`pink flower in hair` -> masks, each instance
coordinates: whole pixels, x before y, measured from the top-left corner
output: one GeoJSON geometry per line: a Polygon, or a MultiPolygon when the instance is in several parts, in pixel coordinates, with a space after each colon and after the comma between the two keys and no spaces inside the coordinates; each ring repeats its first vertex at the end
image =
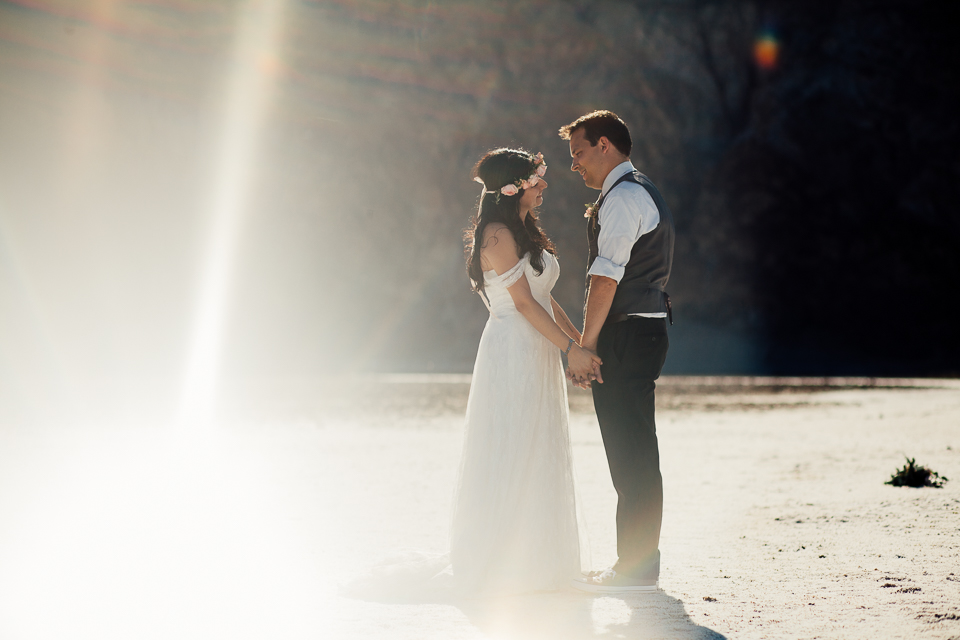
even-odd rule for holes
{"type": "Polygon", "coordinates": [[[519,191],[518,187],[513,184],[507,184],[500,189],[501,193],[506,196],[512,196],[516,195],[519,191]]]}

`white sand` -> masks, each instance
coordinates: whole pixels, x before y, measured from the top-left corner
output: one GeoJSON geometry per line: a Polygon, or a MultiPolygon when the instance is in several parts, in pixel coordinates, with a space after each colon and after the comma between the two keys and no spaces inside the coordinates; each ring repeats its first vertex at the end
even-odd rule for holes
{"type": "MultiPolygon", "coordinates": [[[[683,389],[684,381],[666,380],[658,414],[665,493],[661,594],[618,598],[564,592],[453,604],[386,604],[339,598],[335,585],[401,548],[443,552],[461,439],[460,413],[465,385],[388,385],[366,393],[333,386],[314,406],[289,398],[286,405],[247,413],[248,420],[200,434],[141,427],[7,425],[0,430],[0,639],[39,638],[741,638],[960,638],[960,384],[942,381],[933,389],[863,389],[754,393],[748,388],[683,389]],[[952,479],[943,489],[894,488],[883,484],[906,455],[952,479]],[[356,411],[356,397],[366,397],[366,411],[356,411]]],[[[613,494],[596,423],[585,397],[574,395],[572,429],[580,490],[597,568],[615,559],[613,494]]]]}

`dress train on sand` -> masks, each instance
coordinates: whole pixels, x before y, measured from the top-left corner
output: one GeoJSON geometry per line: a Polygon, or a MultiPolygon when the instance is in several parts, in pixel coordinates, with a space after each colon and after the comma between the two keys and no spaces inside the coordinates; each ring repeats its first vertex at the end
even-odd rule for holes
{"type": "Polygon", "coordinates": [[[566,383],[559,349],[537,331],[515,306],[507,289],[525,274],[534,298],[554,317],[549,295],[559,276],[559,265],[553,254],[543,252],[544,272],[538,276],[526,254],[512,269],[498,276],[494,271],[485,272],[485,301],[490,313],[479,344],[467,405],[463,449],[454,503],[450,555],[406,552],[380,563],[367,574],[340,588],[342,593],[357,597],[414,600],[501,595],[565,588],[587,566],[586,540],[578,513],[571,448],[568,431],[569,416],[566,383]]]}

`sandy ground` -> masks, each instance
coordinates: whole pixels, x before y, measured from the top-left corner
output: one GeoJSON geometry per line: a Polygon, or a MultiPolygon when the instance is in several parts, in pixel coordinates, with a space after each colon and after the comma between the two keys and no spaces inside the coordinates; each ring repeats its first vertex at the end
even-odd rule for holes
{"type": "MultiPolygon", "coordinates": [[[[883,387],[861,387],[866,381],[665,379],[658,394],[658,420],[665,491],[660,594],[628,597],[596,597],[571,591],[472,602],[400,604],[340,598],[336,586],[400,549],[444,552],[462,434],[461,419],[467,386],[461,376],[443,380],[408,377],[368,383],[246,388],[221,427],[177,430],[137,423],[8,424],[0,428],[0,639],[147,638],[895,638],[960,638],[960,385],[955,381],[882,381],[883,387]],[[908,456],[952,479],[943,489],[896,488],[883,484],[908,456]]],[[[586,396],[572,393],[572,433],[580,493],[597,568],[615,560],[613,493],[594,414],[586,396]]]]}

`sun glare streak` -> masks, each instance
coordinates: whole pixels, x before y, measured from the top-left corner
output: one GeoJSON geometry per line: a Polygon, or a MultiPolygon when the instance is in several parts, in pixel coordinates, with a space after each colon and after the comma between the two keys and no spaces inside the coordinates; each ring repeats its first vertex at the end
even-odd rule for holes
{"type": "Polygon", "coordinates": [[[271,70],[276,63],[285,0],[252,0],[241,11],[230,76],[226,87],[216,171],[210,203],[211,226],[201,278],[193,330],[189,347],[180,408],[180,424],[208,422],[214,416],[219,364],[226,311],[238,242],[258,136],[272,88],[271,70]]]}
{"type": "MultiPolygon", "coordinates": [[[[37,285],[42,281],[32,269],[29,246],[21,246],[13,223],[24,211],[11,212],[9,227],[5,221],[6,211],[0,210],[0,265],[13,295],[5,301],[14,312],[4,310],[2,358],[8,358],[13,365],[2,379],[7,389],[0,389],[6,411],[12,406],[49,415],[58,411],[76,413],[87,401],[77,387],[79,370],[70,366],[56,343],[57,329],[63,327],[43,304],[50,301],[50,288],[37,285]]],[[[84,52],[76,59],[84,61],[74,67],[65,84],[64,113],[69,114],[55,125],[59,138],[57,158],[43,173],[44,184],[52,184],[55,205],[51,207],[52,223],[56,227],[60,221],[72,222],[79,214],[75,203],[88,197],[91,177],[102,164],[104,142],[111,115],[102,88],[105,73],[103,61],[111,55],[111,42],[108,34],[92,28],[78,35],[76,46],[84,52]]],[[[116,12],[117,0],[95,0],[90,8],[91,14],[108,21],[116,12]]],[[[45,239],[57,236],[48,232],[45,239]]],[[[92,226],[96,221],[84,221],[92,226]]]]}
{"type": "MultiPolygon", "coordinates": [[[[50,390],[61,396],[68,396],[71,390],[65,366],[53,340],[49,322],[37,301],[34,288],[4,222],[4,210],[0,206],[0,271],[5,272],[10,282],[14,300],[22,309],[30,331],[41,349],[43,360],[40,364],[45,378],[55,386],[50,390]]],[[[21,376],[10,376],[9,383],[15,385],[22,383],[21,376]]],[[[5,323],[3,329],[16,335],[17,330],[5,323]]],[[[17,388],[18,395],[23,399],[24,394],[24,389],[17,388]]],[[[0,354],[0,372],[3,368],[2,356],[11,354],[0,354]]],[[[11,338],[3,335],[7,341],[11,338]]]]}
{"type": "MultiPolygon", "coordinates": [[[[62,164],[66,181],[63,187],[65,192],[74,193],[86,183],[98,160],[103,157],[102,147],[110,116],[102,86],[107,72],[104,62],[111,54],[110,36],[102,30],[94,29],[80,37],[84,51],[82,58],[87,61],[77,72],[77,89],[70,102],[70,117],[64,120],[62,164]]],[[[91,13],[103,22],[110,22],[116,13],[117,0],[99,0],[93,4],[91,13]]]]}

